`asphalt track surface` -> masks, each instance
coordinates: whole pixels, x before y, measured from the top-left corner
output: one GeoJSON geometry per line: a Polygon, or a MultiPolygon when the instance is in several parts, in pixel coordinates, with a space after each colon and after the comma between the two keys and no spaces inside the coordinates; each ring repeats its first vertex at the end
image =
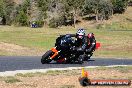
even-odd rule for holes
{"type": "Polygon", "coordinates": [[[41,64],[41,56],[0,56],[0,72],[10,71],[21,70],[25,70],[40,69],[55,68],[59,68],[74,67],[89,66],[102,66],[117,65],[132,65],[132,59],[116,59],[108,58],[106,59],[107,58],[102,59],[104,58],[90,58],[92,59],[87,62],[86,60],[82,65],[78,64],[58,64],[54,62],[49,64],[41,64]]]}

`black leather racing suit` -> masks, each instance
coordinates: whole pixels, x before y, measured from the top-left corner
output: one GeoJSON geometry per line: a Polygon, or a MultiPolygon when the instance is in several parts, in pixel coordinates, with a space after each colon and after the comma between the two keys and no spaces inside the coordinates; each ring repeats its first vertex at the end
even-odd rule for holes
{"type": "Polygon", "coordinates": [[[82,48],[82,51],[85,51],[86,48],[88,43],[87,44],[87,39],[85,35],[83,38],[84,39],[81,39],[77,38],[75,42],[75,47],[78,48],[82,48]]]}
{"type": "Polygon", "coordinates": [[[87,38],[88,40],[87,39],[88,43],[86,50],[86,53],[93,53],[91,52],[95,51],[96,45],[96,41],[94,36],[90,38],[87,38]]]}

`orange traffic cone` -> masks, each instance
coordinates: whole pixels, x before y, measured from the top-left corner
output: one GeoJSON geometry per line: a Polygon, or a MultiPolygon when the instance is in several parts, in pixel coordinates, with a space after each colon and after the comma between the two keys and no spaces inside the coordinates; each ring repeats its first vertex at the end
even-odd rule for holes
{"type": "Polygon", "coordinates": [[[91,84],[90,79],[88,77],[88,72],[84,71],[84,68],[82,68],[82,75],[83,76],[79,77],[79,81],[82,86],[86,86],[91,84]]]}
{"type": "Polygon", "coordinates": [[[82,77],[88,77],[88,72],[84,71],[84,68],[82,68],[82,77]]]}

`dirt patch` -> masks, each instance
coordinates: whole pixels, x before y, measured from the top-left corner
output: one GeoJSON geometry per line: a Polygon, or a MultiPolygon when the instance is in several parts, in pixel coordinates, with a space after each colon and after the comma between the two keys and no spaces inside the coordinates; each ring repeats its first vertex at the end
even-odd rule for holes
{"type": "Polygon", "coordinates": [[[29,48],[23,47],[18,45],[12,44],[1,42],[0,43],[0,49],[3,50],[9,51],[13,52],[11,51],[22,50],[27,50],[29,48]]]}
{"type": "Polygon", "coordinates": [[[7,52],[11,55],[34,55],[36,52],[36,56],[37,55],[36,51],[26,47],[20,46],[15,44],[11,44],[2,42],[0,42],[0,51],[7,52]]]}

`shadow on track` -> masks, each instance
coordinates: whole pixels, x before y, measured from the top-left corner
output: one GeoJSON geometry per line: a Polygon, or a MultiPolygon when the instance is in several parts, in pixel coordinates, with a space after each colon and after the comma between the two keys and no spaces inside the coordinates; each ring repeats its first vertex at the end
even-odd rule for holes
{"type": "Polygon", "coordinates": [[[92,61],[96,61],[94,60],[88,60],[88,62],[92,61]]]}
{"type": "MultiPolygon", "coordinates": [[[[69,65],[74,64],[80,64],[81,66],[81,64],[77,62],[67,63],[61,63],[53,61],[50,63],[45,63],[48,64],[65,64],[66,65],[71,64],[69,65]]],[[[84,63],[86,63],[95,61],[96,60],[91,60],[91,59],[87,61],[84,61],[84,63]]],[[[83,63],[82,62],[82,64],[83,64],[83,63]]]]}

